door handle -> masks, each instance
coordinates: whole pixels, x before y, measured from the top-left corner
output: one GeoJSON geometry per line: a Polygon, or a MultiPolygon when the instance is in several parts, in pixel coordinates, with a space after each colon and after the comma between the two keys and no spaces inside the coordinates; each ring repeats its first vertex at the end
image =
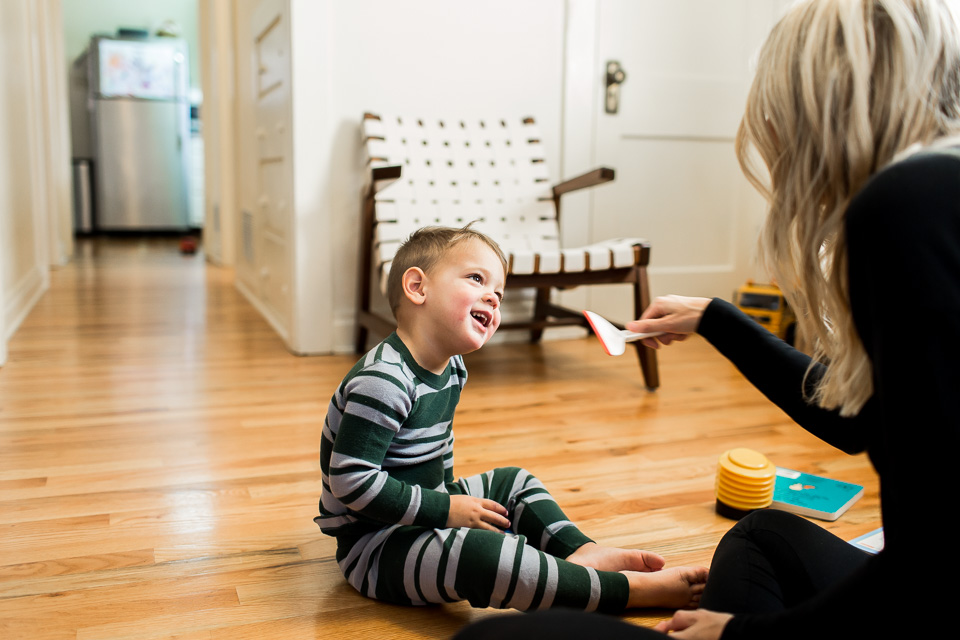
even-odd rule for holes
{"type": "Polygon", "coordinates": [[[606,63],[605,102],[605,112],[609,114],[616,114],[619,108],[620,94],[620,85],[625,81],[626,75],[619,62],[611,60],[606,63]]]}

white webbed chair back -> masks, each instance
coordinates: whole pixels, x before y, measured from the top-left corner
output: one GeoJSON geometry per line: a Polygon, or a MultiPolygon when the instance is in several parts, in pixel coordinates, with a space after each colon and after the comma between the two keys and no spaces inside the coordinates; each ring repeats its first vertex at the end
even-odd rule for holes
{"type": "Polygon", "coordinates": [[[496,240],[508,258],[511,274],[521,275],[594,271],[634,265],[634,247],[645,242],[641,239],[616,239],[592,245],[562,249],[557,211],[538,126],[532,118],[453,120],[384,116],[364,119],[364,136],[371,167],[401,166],[400,178],[375,193],[376,230],[374,251],[381,275],[380,286],[385,291],[387,274],[397,247],[418,228],[435,225],[459,227],[474,221],[473,227],[496,240]]]}
{"type": "MultiPolygon", "coordinates": [[[[363,120],[363,138],[367,157],[369,183],[365,200],[361,241],[361,278],[358,306],[357,352],[364,351],[368,328],[384,333],[395,327],[394,321],[371,311],[370,284],[374,278],[385,294],[390,266],[399,246],[417,229],[427,226],[461,227],[469,223],[498,242],[508,260],[507,288],[536,288],[534,316],[530,322],[503,323],[501,329],[530,329],[532,341],[538,341],[545,327],[571,325],[590,327],[579,310],[566,309],[551,302],[550,290],[588,284],[633,283],[636,318],[650,302],[646,268],[650,251],[650,243],[638,238],[617,238],[577,247],[562,247],[560,239],[560,198],[564,193],[614,180],[614,171],[604,167],[552,186],[537,123],[530,117],[502,117],[463,119],[427,118],[366,113],[363,120]]],[[[635,342],[647,387],[654,390],[659,384],[655,352],[635,342]]]]}

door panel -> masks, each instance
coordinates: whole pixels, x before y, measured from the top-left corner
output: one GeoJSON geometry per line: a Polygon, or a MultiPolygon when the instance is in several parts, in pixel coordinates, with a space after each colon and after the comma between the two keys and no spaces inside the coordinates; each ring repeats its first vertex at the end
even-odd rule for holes
{"type": "MultiPolygon", "coordinates": [[[[652,243],[650,278],[654,296],[670,293],[727,297],[745,278],[754,276],[756,236],[762,214],[762,201],[742,175],[732,147],[752,75],[750,61],[773,22],[774,4],[755,0],[732,0],[720,3],[709,0],[601,0],[598,16],[598,73],[613,59],[626,71],[616,115],[603,110],[603,85],[595,92],[600,104],[595,132],[597,164],[615,167],[616,181],[594,192],[590,232],[594,241],[612,237],[643,237],[652,243]]],[[[589,307],[616,320],[625,321],[632,317],[632,306],[627,287],[594,287],[589,294],[589,307]]]]}
{"type": "Polygon", "coordinates": [[[237,76],[237,109],[236,132],[238,152],[237,179],[238,208],[240,215],[237,273],[242,287],[271,324],[289,345],[295,301],[293,296],[294,264],[292,235],[293,187],[293,168],[291,126],[292,105],[289,6],[289,0],[238,0],[236,5],[237,76]]]}
{"type": "Polygon", "coordinates": [[[290,237],[291,203],[293,199],[292,157],[290,132],[291,94],[290,79],[291,75],[289,5],[283,0],[261,0],[253,14],[251,29],[256,78],[253,100],[253,115],[256,123],[257,151],[256,179],[257,197],[257,245],[260,250],[258,260],[258,291],[275,324],[283,328],[289,336],[293,311],[290,294],[293,276],[293,247],[290,237]]]}

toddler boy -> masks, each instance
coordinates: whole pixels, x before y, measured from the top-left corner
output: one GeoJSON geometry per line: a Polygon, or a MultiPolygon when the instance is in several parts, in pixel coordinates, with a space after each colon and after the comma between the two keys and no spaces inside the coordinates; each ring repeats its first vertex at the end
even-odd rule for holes
{"type": "Polygon", "coordinates": [[[324,533],[338,538],[337,561],[348,582],[366,596],[398,604],[424,604],[467,600],[474,606],[527,610],[559,606],[613,612],[640,606],[696,607],[708,571],[703,567],[662,570],[664,559],[652,552],[601,547],[577,530],[536,477],[520,468],[502,468],[454,481],[452,419],[467,375],[461,355],[481,348],[498,329],[507,265],[497,243],[468,227],[461,229],[434,227],[417,230],[397,252],[388,277],[388,298],[398,323],[398,330],[365,355],[350,371],[331,399],[321,441],[322,494],[317,522],[324,533]]]}

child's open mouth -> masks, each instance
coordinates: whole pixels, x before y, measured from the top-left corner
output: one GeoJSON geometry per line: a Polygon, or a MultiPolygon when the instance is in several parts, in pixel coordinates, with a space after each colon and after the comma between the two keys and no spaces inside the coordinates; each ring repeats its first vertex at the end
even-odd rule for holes
{"type": "Polygon", "coordinates": [[[492,320],[492,314],[482,311],[472,311],[471,316],[480,324],[485,328],[489,326],[492,320]]]}

